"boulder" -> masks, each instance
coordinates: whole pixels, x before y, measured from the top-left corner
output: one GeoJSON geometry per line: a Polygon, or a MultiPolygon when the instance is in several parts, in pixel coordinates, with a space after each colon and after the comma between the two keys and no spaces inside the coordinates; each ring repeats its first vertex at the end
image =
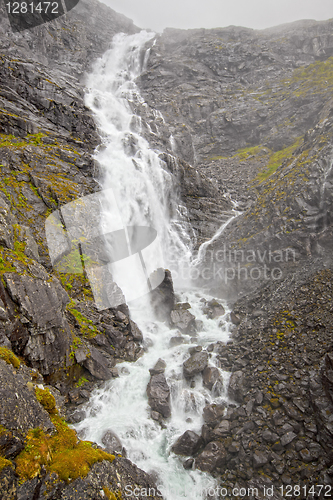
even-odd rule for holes
{"type": "Polygon", "coordinates": [[[197,352],[190,356],[183,364],[183,373],[186,378],[190,378],[204,371],[204,370],[208,364],[208,353],[204,351],[200,351],[202,352],[197,352]]]}
{"type": "Polygon", "coordinates": [[[212,433],[213,440],[214,439],[218,439],[224,437],[225,437],[229,434],[231,429],[230,422],[227,420],[222,420],[214,429],[212,433]]]}
{"type": "Polygon", "coordinates": [[[256,450],[253,455],[253,467],[256,469],[258,469],[262,467],[266,464],[268,463],[268,456],[264,453],[259,450],[256,450]]]}
{"type": "Polygon", "coordinates": [[[246,394],[244,375],[242,371],[237,371],[233,373],[232,374],[229,381],[228,393],[230,398],[235,400],[236,402],[241,403],[243,402],[244,395],[246,394]]]}
{"type": "Polygon", "coordinates": [[[230,320],[233,324],[237,326],[239,325],[241,321],[240,317],[233,312],[231,312],[230,315],[230,320]]]}
{"type": "Polygon", "coordinates": [[[90,354],[82,361],[82,365],[91,373],[91,375],[100,380],[109,380],[112,376],[109,366],[109,364],[105,356],[98,350],[91,345],[89,348],[90,354]]]}
{"type": "Polygon", "coordinates": [[[147,387],[147,392],[149,404],[152,410],[157,412],[161,414],[164,418],[168,418],[171,414],[170,397],[170,390],[165,377],[163,373],[158,373],[160,374],[152,375],[147,387]]]}
{"type": "Polygon", "coordinates": [[[152,369],[149,369],[149,371],[151,375],[155,375],[160,374],[165,372],[166,365],[165,361],[160,358],[156,363],[152,369]]]}
{"type": "Polygon", "coordinates": [[[194,459],[192,458],[190,458],[186,460],[183,464],[183,466],[185,470],[189,470],[192,469],[194,463],[194,459]]]}
{"type": "Polygon", "coordinates": [[[224,308],[217,300],[213,299],[207,303],[207,312],[206,314],[208,318],[213,319],[214,319],[221,316],[225,314],[225,310],[224,308]]]}
{"type": "Polygon", "coordinates": [[[181,336],[175,336],[170,339],[169,345],[171,348],[177,346],[178,346],[185,343],[185,339],[181,336]]]}
{"type": "Polygon", "coordinates": [[[225,405],[210,404],[210,405],[205,406],[203,410],[203,417],[206,424],[212,427],[217,425],[222,419],[224,415],[225,411],[225,405]]]}
{"type": "Polygon", "coordinates": [[[127,341],[127,339],[122,330],[115,328],[112,326],[108,325],[105,330],[105,333],[108,338],[113,346],[118,349],[124,347],[127,341]]]}
{"type": "Polygon", "coordinates": [[[170,317],[171,313],[175,306],[175,297],[172,278],[171,272],[169,270],[165,270],[165,275],[163,280],[151,293],[151,301],[154,313],[157,319],[164,321],[170,321],[170,317]]]}
{"type": "Polygon", "coordinates": [[[213,441],[208,443],[202,452],[198,456],[195,460],[195,468],[196,468],[202,471],[211,473],[218,468],[222,467],[225,463],[226,459],[226,451],[222,443],[218,441],[213,441]]]}
{"type": "Polygon", "coordinates": [[[112,431],[111,430],[107,430],[104,434],[101,440],[107,452],[111,453],[116,452],[122,453],[123,447],[120,440],[116,434],[112,431]]]}
{"type": "Polygon", "coordinates": [[[286,446],[292,442],[297,436],[298,435],[293,432],[292,431],[285,434],[281,437],[281,442],[282,446],[286,446]]]}
{"type": "Polygon", "coordinates": [[[24,441],[23,436],[19,433],[15,431],[6,431],[0,434],[0,455],[7,459],[12,459],[16,457],[24,448],[24,441]]]}
{"type": "Polygon", "coordinates": [[[130,320],[130,330],[133,337],[134,341],[138,342],[142,342],[143,340],[143,335],[141,331],[137,325],[134,321],[130,320]]]}
{"type": "Polygon", "coordinates": [[[184,333],[189,334],[195,333],[196,329],[195,322],[195,316],[187,310],[172,310],[170,315],[171,319],[171,324],[180,330],[184,333]]]}
{"type": "Polygon", "coordinates": [[[209,367],[207,366],[204,370],[202,376],[203,374],[203,385],[209,389],[211,391],[215,383],[219,380],[220,380],[223,389],[223,382],[220,376],[220,373],[217,367],[209,367]]]}
{"type": "Polygon", "coordinates": [[[193,431],[187,430],[184,434],[179,437],[175,444],[171,448],[174,453],[178,455],[182,455],[186,456],[193,455],[198,452],[203,443],[203,441],[201,437],[193,431]]]}

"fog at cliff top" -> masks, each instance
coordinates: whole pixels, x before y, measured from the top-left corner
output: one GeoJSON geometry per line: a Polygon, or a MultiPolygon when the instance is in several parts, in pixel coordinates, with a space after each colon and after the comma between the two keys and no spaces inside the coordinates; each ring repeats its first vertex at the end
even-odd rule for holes
{"type": "Polygon", "coordinates": [[[235,25],[257,29],[261,29],[302,19],[326,20],[333,17],[332,0],[273,0],[168,0],[101,0],[116,11],[125,15],[134,21],[136,25],[142,28],[148,28],[161,33],[165,27],[169,27],[186,29],[191,28],[211,28],[235,25]]]}

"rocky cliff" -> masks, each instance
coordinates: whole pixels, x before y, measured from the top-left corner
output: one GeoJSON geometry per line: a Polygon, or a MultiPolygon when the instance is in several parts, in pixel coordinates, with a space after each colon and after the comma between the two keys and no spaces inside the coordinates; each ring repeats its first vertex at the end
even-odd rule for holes
{"type": "MultiPolygon", "coordinates": [[[[332,415],[332,389],[329,382],[332,351],[331,320],[332,313],[331,280],[333,238],[332,217],[333,144],[332,127],[333,24],[331,20],[326,22],[303,21],[259,32],[237,27],[209,30],[165,30],[152,47],[146,71],[142,74],[139,84],[148,104],[158,109],[165,118],[160,135],[151,126],[146,133],[152,144],[180,157],[214,182],[220,199],[234,199],[241,211],[200,255],[201,287],[234,301],[234,345],[215,345],[223,369],[232,371],[228,394],[241,405],[222,417],[221,408],[206,407],[201,437],[201,453],[190,452],[205,470],[216,470],[224,485],[262,488],[264,483],[273,485],[278,499],[280,484],[332,485],[332,430],[329,423],[332,415]],[[219,456],[223,465],[212,465],[214,456],[219,456]]],[[[186,199],[193,228],[197,229],[196,220],[213,222],[212,214],[197,203],[196,197],[188,193],[186,199]],[[190,208],[196,205],[195,215],[190,208]]],[[[208,223],[205,232],[198,223],[199,242],[210,237],[208,223]]],[[[190,446],[192,437],[185,434],[175,447],[190,446]]],[[[225,221],[225,206],[219,205],[219,224],[225,221]]]]}
{"type": "MultiPolygon", "coordinates": [[[[242,298],[234,305],[234,345],[213,345],[223,369],[233,371],[229,392],[239,406],[229,409],[226,417],[215,408],[207,408],[199,447],[191,450],[206,471],[216,442],[224,461],[208,470],[231,485],[261,484],[264,476],[270,484],[332,484],[332,408],[331,287],[333,140],[332,135],[333,21],[323,22],[304,21],[260,32],[236,27],[212,30],[166,30],[151,47],[148,64],[138,83],[147,104],[134,110],[142,116],[146,137],[179,181],[179,194],[188,208],[189,218],[200,243],[212,237],[219,226],[231,216],[232,200],[237,201],[243,213],[233,220],[202,256],[201,285],[224,297],[242,298]]],[[[131,21],[95,1],[81,0],[74,10],[54,22],[16,34],[12,33],[1,3],[0,108],[0,394],[0,492],[3,499],[75,499],[120,498],[127,484],[143,490],[154,486],[152,479],[124,458],[78,439],[61,418],[74,422],[80,419],[79,405],[88,399],[92,387],[116,375],[118,360],[135,361],[144,351],[143,335],[129,317],[127,307],[97,311],[86,276],[59,273],[52,267],[47,249],[44,225],[49,214],[68,202],[98,190],[98,168],[92,153],[100,141],[92,116],[84,104],[84,73],[109,46],[114,33],[139,31],[131,21]],[[68,470],[60,466],[65,459],[68,470]]]]}
{"type": "Polygon", "coordinates": [[[58,273],[52,268],[46,242],[45,219],[58,207],[97,190],[97,169],[92,154],[99,141],[94,121],[83,100],[84,90],[79,80],[97,57],[107,50],[115,33],[122,32],[132,33],[138,30],[131,21],[98,3],[82,1],[73,11],[57,21],[17,34],[12,33],[2,5],[0,27],[1,46],[0,95],[0,167],[1,171],[0,200],[0,386],[1,398],[0,421],[0,495],[2,499],[63,498],[119,498],[127,486],[145,488],[154,485],[149,477],[124,458],[111,454],[115,446],[109,447],[109,454],[81,441],[62,419],[78,420],[73,411],[88,398],[91,390],[98,383],[118,375],[116,365],[119,360],[134,360],[143,353],[142,333],[131,320],[126,306],[101,312],[95,307],[89,283],[84,275],[58,273]],[[65,463],[67,472],[60,467],[61,462],[65,463]]]}

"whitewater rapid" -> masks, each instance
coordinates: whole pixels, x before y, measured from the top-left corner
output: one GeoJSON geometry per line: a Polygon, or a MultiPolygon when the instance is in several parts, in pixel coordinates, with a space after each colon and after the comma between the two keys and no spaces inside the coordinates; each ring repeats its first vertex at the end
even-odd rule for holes
{"type": "MultiPolygon", "coordinates": [[[[200,434],[203,422],[202,413],[204,406],[211,403],[220,403],[227,400],[226,389],[228,382],[228,373],[222,371],[215,353],[210,349],[209,365],[218,367],[225,386],[214,394],[203,386],[201,375],[197,375],[192,386],[182,377],[183,363],[189,356],[188,348],[199,345],[205,349],[209,345],[218,341],[227,342],[229,338],[228,307],[224,304],[225,314],[215,319],[209,319],[204,310],[207,301],[213,299],[195,289],[191,283],[175,279],[177,301],[191,304],[190,311],[202,325],[196,337],[184,336],[184,344],[170,347],[170,339],[178,334],[175,330],[171,330],[166,324],[155,319],[147,295],[135,303],[129,303],[131,317],[138,325],[144,336],[145,354],[134,363],[125,362],[118,365],[120,377],[107,382],[102,388],[95,390],[85,408],[86,418],[74,427],[84,438],[101,444],[104,433],[110,430],[118,436],[127,453],[127,457],[145,471],[154,474],[165,500],[203,500],[207,490],[216,484],[211,476],[198,470],[184,470],[183,463],[186,458],[177,456],[171,452],[171,447],[180,435],[187,430],[192,430],[200,434]],[[146,390],[150,378],[149,369],[153,367],[160,357],[166,362],[165,376],[171,391],[171,417],[165,421],[164,428],[151,419],[146,390]]],[[[111,48],[97,63],[87,82],[86,104],[93,110],[102,140],[102,145],[96,153],[96,158],[101,167],[101,186],[104,190],[113,189],[124,226],[149,226],[156,229],[161,246],[161,253],[156,261],[157,268],[162,258],[165,267],[173,267],[176,263],[180,268],[173,273],[181,277],[181,266],[191,267],[192,248],[186,218],[181,215],[184,211],[175,197],[175,180],[158,156],[158,152],[151,150],[148,143],[142,136],[142,120],[134,111],[137,105],[146,106],[134,81],[144,69],[150,51],[144,52],[144,46],[155,35],[144,31],[138,34],[127,36],[122,34],[115,37],[111,48]]],[[[105,207],[103,215],[105,220],[113,215],[105,207]]]]}

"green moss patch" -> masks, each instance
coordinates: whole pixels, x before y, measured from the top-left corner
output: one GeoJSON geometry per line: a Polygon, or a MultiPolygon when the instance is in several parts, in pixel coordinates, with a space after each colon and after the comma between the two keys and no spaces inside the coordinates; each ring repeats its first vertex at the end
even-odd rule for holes
{"type": "Polygon", "coordinates": [[[104,486],[103,489],[105,495],[108,500],[122,500],[122,497],[121,492],[117,492],[115,493],[111,491],[110,491],[108,487],[104,486]]]}
{"type": "Polygon", "coordinates": [[[70,313],[75,319],[78,324],[79,324],[82,335],[91,338],[93,337],[100,332],[98,330],[94,325],[93,321],[87,318],[79,311],[75,308],[76,304],[72,299],[71,302],[67,305],[67,309],[70,313]]]}
{"type": "Polygon", "coordinates": [[[0,134],[0,147],[13,148],[20,148],[25,147],[29,145],[39,146],[43,144],[41,139],[47,135],[42,133],[38,133],[36,134],[29,134],[24,138],[20,138],[13,136],[15,135],[10,135],[0,134]]]}
{"type": "Polygon", "coordinates": [[[115,456],[108,453],[93,446],[93,443],[86,441],[78,441],[76,432],[68,427],[67,423],[62,420],[58,415],[52,415],[51,419],[56,429],[56,434],[52,436],[44,433],[41,429],[34,429],[29,432],[26,438],[26,444],[25,448],[16,459],[17,466],[16,471],[22,482],[29,480],[39,475],[43,465],[49,473],[55,472],[61,480],[68,482],[87,475],[92,465],[103,460],[113,461],[115,456]]]}
{"type": "Polygon", "coordinates": [[[56,402],[54,397],[49,390],[50,389],[42,389],[38,387],[36,387],[35,391],[37,400],[43,405],[46,410],[49,414],[57,414],[56,402]]]}
{"type": "Polygon", "coordinates": [[[88,379],[84,378],[86,377],[81,377],[76,384],[76,387],[80,387],[84,385],[85,383],[89,382],[88,379]]]}
{"type": "Polygon", "coordinates": [[[294,83],[298,84],[297,90],[295,91],[296,95],[302,95],[306,93],[313,94],[322,91],[326,93],[331,89],[333,89],[333,56],[324,61],[318,61],[313,64],[311,64],[305,68],[299,68],[294,71],[291,81],[292,85],[294,83]]]}
{"type": "Polygon", "coordinates": [[[91,442],[78,440],[76,433],[64,420],[59,417],[56,407],[55,399],[48,389],[44,389],[36,388],[36,396],[38,400],[50,414],[50,418],[56,429],[56,433],[51,435],[38,428],[30,430],[26,437],[26,444],[24,450],[20,453],[16,459],[17,466],[16,471],[20,478],[21,482],[32,479],[40,474],[43,465],[49,473],[55,472],[61,480],[68,482],[87,475],[92,465],[103,460],[113,461],[115,456],[97,448],[91,442]]]}
{"type": "Polygon", "coordinates": [[[4,347],[0,347],[0,358],[4,360],[8,364],[10,364],[16,368],[16,369],[20,367],[20,361],[11,350],[4,347]]]}
{"type": "Polygon", "coordinates": [[[12,462],[0,456],[0,472],[5,468],[9,466],[13,468],[13,466],[12,462]]]}
{"type": "Polygon", "coordinates": [[[260,182],[264,181],[276,171],[278,167],[282,165],[283,161],[289,158],[293,159],[292,154],[300,145],[302,139],[300,136],[293,144],[279,151],[272,153],[271,154],[269,161],[267,165],[263,171],[258,174],[256,179],[260,182]]]}

